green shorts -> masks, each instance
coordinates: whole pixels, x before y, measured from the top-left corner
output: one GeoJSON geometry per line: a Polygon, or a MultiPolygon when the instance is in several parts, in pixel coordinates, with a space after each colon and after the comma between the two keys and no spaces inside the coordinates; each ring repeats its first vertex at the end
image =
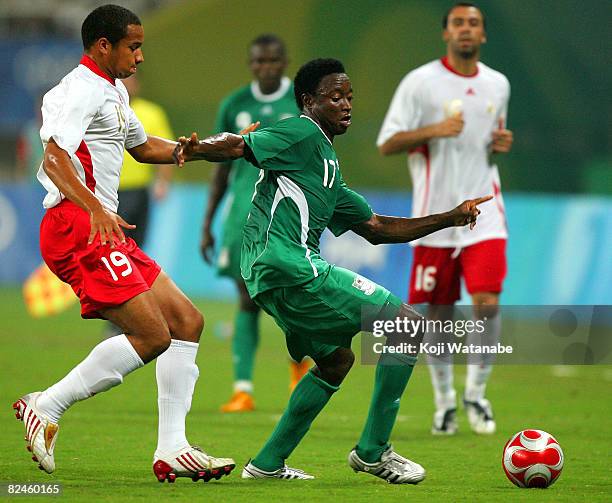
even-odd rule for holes
{"type": "Polygon", "coordinates": [[[253,299],[259,306],[274,318],[285,334],[288,351],[294,360],[300,361],[306,356],[321,358],[330,354],[339,347],[350,348],[353,336],[361,331],[363,307],[370,306],[370,310],[378,311],[388,306],[399,311],[402,301],[383,287],[349,270],[333,266],[324,274],[303,285],[272,289],[259,294],[253,299]]]}

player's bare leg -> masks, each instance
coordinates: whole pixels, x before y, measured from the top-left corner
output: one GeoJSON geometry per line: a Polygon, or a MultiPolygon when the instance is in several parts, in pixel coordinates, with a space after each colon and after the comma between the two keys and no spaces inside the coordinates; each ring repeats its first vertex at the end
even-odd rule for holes
{"type": "MultiPolygon", "coordinates": [[[[491,434],[497,431],[491,404],[485,397],[487,382],[492,370],[493,358],[489,353],[484,355],[472,355],[479,360],[467,365],[466,385],[463,400],[471,428],[476,434],[491,434]]],[[[482,344],[493,345],[500,341],[501,325],[501,317],[499,311],[499,295],[491,292],[479,292],[472,295],[474,319],[479,320],[486,320],[485,326],[486,330],[484,334],[469,334],[466,343],[471,344],[482,344]]]]}
{"type": "Polygon", "coordinates": [[[122,327],[126,333],[105,340],[95,346],[88,356],[61,380],[41,393],[29,393],[13,404],[17,418],[23,421],[26,428],[27,449],[32,452],[34,461],[39,463],[39,467],[50,473],[55,470],[54,449],[59,429],[58,422],[63,413],[76,402],[107,390],[122,383],[124,377],[165,351],[170,343],[170,334],[166,323],[151,291],[146,291],[117,307],[106,309],[103,314],[122,327]]]}
{"type": "Polygon", "coordinates": [[[288,406],[276,426],[272,434],[256,457],[246,465],[242,473],[242,478],[275,478],[285,480],[310,479],[315,477],[300,470],[287,467],[285,461],[302,439],[309,429],[312,422],[328,402],[332,395],[338,390],[341,383],[353,365],[355,357],[352,351],[348,348],[339,347],[329,354],[319,358],[314,358],[316,366],[311,369],[298,384],[291,396],[288,406]]]}
{"type": "MultiPolygon", "coordinates": [[[[458,428],[456,419],[457,405],[456,393],[453,382],[453,368],[452,355],[443,355],[439,357],[428,355],[427,360],[434,393],[435,410],[431,430],[433,435],[452,435],[456,433],[458,428]]],[[[452,320],[454,315],[454,307],[445,305],[428,305],[428,318],[432,320],[452,320]]],[[[447,342],[443,334],[427,333],[428,341],[433,344],[441,342],[447,342]]]]}
{"type": "Polygon", "coordinates": [[[216,458],[207,454],[197,446],[192,446],[187,440],[185,430],[185,418],[190,409],[195,385],[199,375],[196,359],[200,338],[204,325],[203,316],[191,302],[166,274],[162,272],[152,286],[152,292],[164,318],[167,323],[172,340],[168,349],[158,357],[156,364],[156,375],[158,387],[159,426],[158,435],[158,442],[154,457],[153,471],[160,482],[167,480],[172,483],[176,477],[190,477],[195,481],[199,479],[206,481],[229,474],[235,466],[234,460],[229,458],[216,458]]]}
{"type": "Polygon", "coordinates": [[[235,283],[239,296],[239,309],[235,321],[232,342],[232,352],[235,378],[233,393],[228,402],[222,405],[220,410],[227,413],[236,412],[249,412],[255,409],[253,394],[254,389],[252,378],[254,366],[254,361],[259,341],[259,323],[260,309],[253,301],[248,292],[244,281],[236,279],[235,283]]]}

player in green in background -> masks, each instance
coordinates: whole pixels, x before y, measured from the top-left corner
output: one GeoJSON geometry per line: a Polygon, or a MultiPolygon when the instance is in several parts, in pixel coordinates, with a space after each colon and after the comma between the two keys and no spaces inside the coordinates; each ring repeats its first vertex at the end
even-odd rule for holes
{"type": "MultiPolygon", "coordinates": [[[[235,379],[233,394],[229,401],[220,408],[224,412],[242,412],[254,410],[253,387],[252,379],[255,356],[259,340],[259,318],[260,308],[252,301],[240,272],[240,253],[243,234],[258,173],[249,162],[243,159],[218,163],[212,182],[202,232],[201,251],[205,261],[212,265],[215,239],[212,233],[212,223],[217,209],[224,195],[229,192],[223,216],[223,230],[216,264],[219,274],[234,279],[239,295],[239,308],[235,319],[232,346],[235,379]]],[[[237,133],[257,120],[263,128],[274,125],[277,121],[298,115],[300,111],[296,107],[291,80],[284,75],[288,63],[284,41],[275,35],[265,34],[253,39],[248,50],[248,63],[254,79],[251,83],[238,89],[224,99],[218,112],[215,129],[218,133],[226,131],[237,133]]],[[[290,389],[292,390],[307,370],[310,363],[308,359],[301,362],[290,361],[290,389]]]]}
{"type": "MultiPolygon", "coordinates": [[[[297,360],[310,355],[316,364],[300,381],[291,395],[287,408],[263,448],[244,468],[242,478],[312,479],[312,475],[285,465],[287,459],[309,429],[312,422],[338,389],[354,362],[351,340],[361,329],[362,308],[369,307],[381,316],[421,318],[415,311],[386,289],[350,271],[329,264],[319,255],[319,239],[326,226],[336,235],[352,230],[374,244],[407,242],[447,227],[469,225],[473,227],[479,212],[477,205],[492,197],[466,201],[452,211],[413,219],[376,215],[362,196],[348,188],[341,175],[339,162],[332,143],[336,135],[344,134],[351,124],[352,86],[341,62],[333,59],[317,59],[306,64],[297,72],[293,91],[302,116],[281,121],[272,127],[243,135],[224,133],[199,141],[194,132],[190,139],[180,137],[176,152],[186,159],[199,158],[215,161],[243,157],[260,169],[254,196],[245,228],[241,259],[241,271],[251,297],[260,307],[273,316],[284,332],[289,353],[297,360]]],[[[397,454],[389,442],[401,398],[416,362],[415,354],[387,354],[381,357],[376,368],[374,391],[364,430],[348,460],[351,469],[368,473],[392,483],[418,483],[426,477],[423,467],[397,454]]]]}

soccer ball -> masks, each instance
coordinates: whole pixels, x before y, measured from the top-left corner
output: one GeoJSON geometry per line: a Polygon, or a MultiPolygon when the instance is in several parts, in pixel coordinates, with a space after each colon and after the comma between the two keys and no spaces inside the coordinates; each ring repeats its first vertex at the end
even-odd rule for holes
{"type": "Polygon", "coordinates": [[[503,451],[502,465],[506,475],[511,482],[522,488],[545,488],[553,484],[560,475],[564,462],[564,456],[561,447],[554,437],[545,431],[532,429],[528,429],[516,433],[506,444],[503,451]]]}

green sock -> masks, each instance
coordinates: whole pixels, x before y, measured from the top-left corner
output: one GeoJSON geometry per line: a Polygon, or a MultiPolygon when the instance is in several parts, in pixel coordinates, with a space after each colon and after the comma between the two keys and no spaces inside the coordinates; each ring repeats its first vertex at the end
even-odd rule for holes
{"type": "Polygon", "coordinates": [[[259,332],[258,323],[259,311],[245,311],[239,310],[235,319],[235,328],[233,337],[232,348],[234,367],[235,381],[252,381],[254,363],[254,359],[259,340],[259,332]]]}
{"type": "Polygon", "coordinates": [[[376,369],[374,390],[366,423],[356,449],[359,457],[365,462],[374,463],[380,460],[382,454],[389,446],[389,439],[399,409],[400,399],[405,389],[416,362],[416,358],[404,355],[394,355],[389,354],[381,356],[376,369]]]}
{"type": "Polygon", "coordinates": [[[257,468],[266,471],[273,471],[283,467],[286,460],[310,428],[311,423],[327,403],[333,394],[340,388],[331,385],[319,378],[309,371],[299,382],[291,396],[286,409],[267,442],[252,462],[257,468]]]}

